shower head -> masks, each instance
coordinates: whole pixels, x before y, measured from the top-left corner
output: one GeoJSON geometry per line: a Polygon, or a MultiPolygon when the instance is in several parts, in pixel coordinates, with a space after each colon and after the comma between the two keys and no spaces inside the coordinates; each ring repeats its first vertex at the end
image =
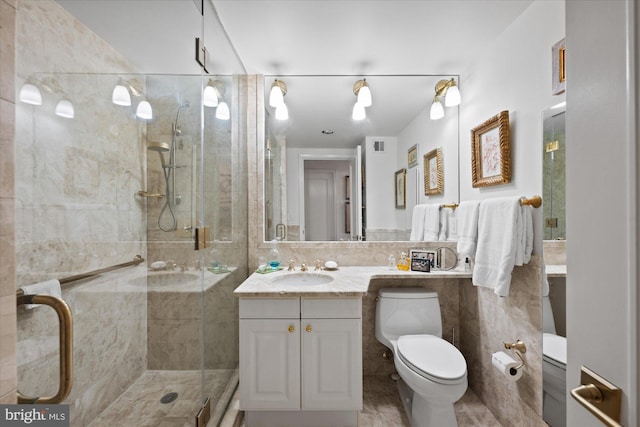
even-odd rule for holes
{"type": "Polygon", "coordinates": [[[167,152],[170,150],[170,146],[168,143],[155,141],[148,141],[147,144],[147,149],[151,151],[154,151],[160,153],[167,152]]]}

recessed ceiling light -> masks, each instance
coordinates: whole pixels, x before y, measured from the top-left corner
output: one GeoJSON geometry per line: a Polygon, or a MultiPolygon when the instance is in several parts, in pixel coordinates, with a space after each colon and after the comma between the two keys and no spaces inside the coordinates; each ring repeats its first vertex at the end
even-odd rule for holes
{"type": "Polygon", "coordinates": [[[329,129],[330,130],[322,130],[321,132],[326,135],[330,135],[334,134],[334,131],[329,129]]]}

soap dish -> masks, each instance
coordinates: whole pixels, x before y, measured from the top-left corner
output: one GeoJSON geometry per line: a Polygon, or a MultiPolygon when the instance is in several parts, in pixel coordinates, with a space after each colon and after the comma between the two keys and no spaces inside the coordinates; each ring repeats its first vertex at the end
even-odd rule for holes
{"type": "Polygon", "coordinates": [[[338,269],[338,265],[337,262],[333,261],[327,261],[325,264],[325,270],[332,271],[336,270],[338,269]]]}

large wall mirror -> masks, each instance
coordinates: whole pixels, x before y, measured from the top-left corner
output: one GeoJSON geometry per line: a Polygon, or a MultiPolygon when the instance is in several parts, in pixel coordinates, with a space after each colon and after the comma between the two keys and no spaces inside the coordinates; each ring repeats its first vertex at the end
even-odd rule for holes
{"type": "Polygon", "coordinates": [[[417,203],[450,203],[459,201],[458,164],[459,136],[458,107],[446,108],[445,117],[439,120],[430,120],[429,115],[436,82],[458,76],[424,75],[305,76],[265,76],[264,207],[265,240],[310,241],[409,241],[412,210],[417,203]],[[442,154],[443,189],[440,193],[426,195],[424,189],[424,155],[439,148],[442,154]],[[365,80],[372,94],[372,105],[365,108],[365,118],[360,120],[353,119],[353,110],[356,99],[354,88],[360,80],[365,80]],[[289,117],[283,120],[269,102],[270,92],[275,81],[286,90],[284,100],[289,117]],[[398,190],[402,195],[402,204],[397,201],[398,190]]]}

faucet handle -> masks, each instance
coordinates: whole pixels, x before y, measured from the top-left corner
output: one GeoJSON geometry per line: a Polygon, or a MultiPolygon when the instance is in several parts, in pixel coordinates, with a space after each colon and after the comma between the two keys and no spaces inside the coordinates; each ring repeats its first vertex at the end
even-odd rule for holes
{"type": "Polygon", "coordinates": [[[295,269],[294,260],[290,259],[292,260],[289,260],[288,265],[288,271],[295,271],[295,269]]]}
{"type": "Polygon", "coordinates": [[[303,271],[304,272],[308,270],[307,266],[306,265],[306,261],[303,260],[301,264],[300,272],[301,271],[303,271]]]}
{"type": "Polygon", "coordinates": [[[318,258],[315,262],[315,269],[313,270],[317,271],[322,269],[321,264],[321,262],[318,258]]]}

